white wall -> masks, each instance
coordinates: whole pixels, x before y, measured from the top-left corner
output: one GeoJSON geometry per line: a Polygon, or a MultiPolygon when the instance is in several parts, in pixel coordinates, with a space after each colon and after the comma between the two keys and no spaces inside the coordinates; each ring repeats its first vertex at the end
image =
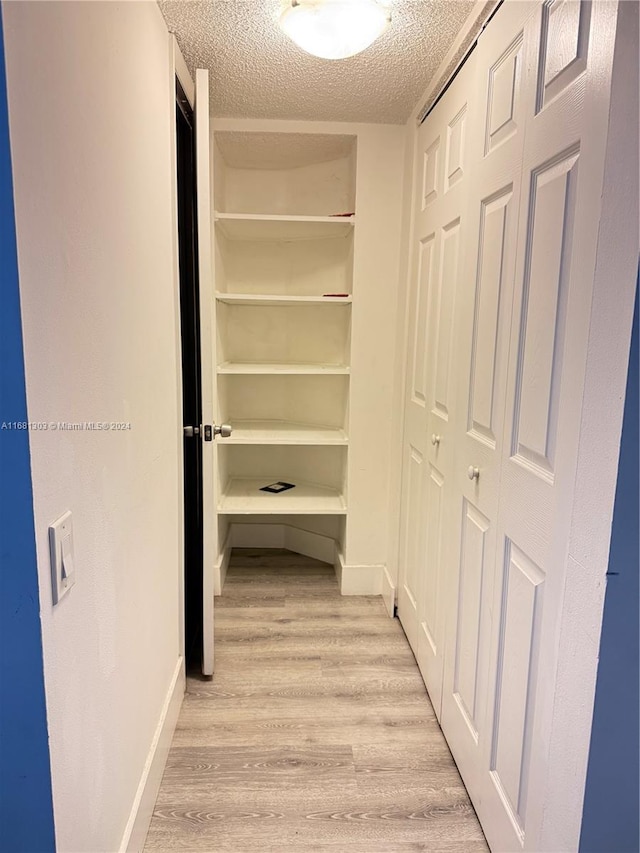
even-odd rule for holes
{"type": "Polygon", "coordinates": [[[154,2],[3,3],[29,418],[33,421],[130,421],[130,432],[33,431],[30,436],[53,790],[58,851],[114,851],[119,848],[163,705],[179,667],[179,510],[181,498],[171,203],[171,134],[174,121],[168,38],[161,14],[154,2]],[[77,584],[54,610],[52,604],[46,527],[68,508],[74,515],[77,584]]]}
{"type": "Polygon", "coordinates": [[[354,300],[352,322],[350,417],[350,440],[348,486],[349,513],[347,521],[346,564],[350,566],[389,565],[388,517],[398,509],[389,501],[392,476],[392,450],[397,437],[392,433],[396,337],[402,213],[404,130],[402,126],[367,126],[358,135],[356,195],[356,227],[354,253],[354,300]]]}
{"type": "Polygon", "coordinates": [[[405,139],[400,252],[398,290],[397,296],[394,363],[394,385],[391,405],[392,419],[391,430],[392,438],[390,458],[389,509],[387,524],[388,546],[387,573],[395,591],[398,587],[399,568],[401,491],[402,483],[404,411],[405,399],[406,354],[411,265],[411,236],[413,232],[413,193],[415,189],[414,172],[414,159],[416,138],[415,121],[412,117],[404,128],[405,139]]]}

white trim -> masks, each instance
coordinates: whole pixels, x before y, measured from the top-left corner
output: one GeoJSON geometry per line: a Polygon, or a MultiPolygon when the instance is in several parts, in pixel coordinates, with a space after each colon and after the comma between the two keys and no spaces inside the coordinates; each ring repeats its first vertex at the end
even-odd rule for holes
{"type": "Polygon", "coordinates": [[[417,182],[413,180],[415,152],[417,136],[411,120],[406,128],[404,173],[403,180],[403,213],[401,230],[402,238],[399,266],[398,308],[396,334],[395,371],[395,382],[392,407],[394,414],[393,429],[394,443],[391,459],[391,475],[389,487],[389,542],[387,554],[387,566],[393,566],[390,576],[397,586],[399,582],[401,551],[401,518],[402,496],[403,450],[406,376],[409,360],[408,352],[411,286],[413,272],[411,246],[411,236],[414,232],[415,195],[417,191],[417,182]]]}
{"type": "Polygon", "coordinates": [[[143,850],[173,736],[183,699],[186,685],[184,663],[184,658],[180,657],[177,662],[148,754],[131,810],[119,849],[120,853],[139,853],[143,850]]]}
{"type": "Polygon", "coordinates": [[[381,595],[383,582],[382,580],[385,569],[384,565],[347,565],[342,562],[341,569],[341,594],[346,596],[349,595],[381,595]]]}
{"type": "MultiPolygon", "coordinates": [[[[214,424],[215,402],[214,360],[215,356],[216,305],[213,296],[215,289],[215,266],[213,260],[212,233],[212,175],[213,171],[209,108],[209,70],[197,68],[195,74],[195,94],[194,123],[197,235],[198,248],[197,253],[198,285],[200,308],[200,357],[201,417],[203,423],[214,424]]],[[[209,676],[214,673],[214,604],[216,564],[218,551],[218,529],[215,523],[216,508],[216,480],[214,473],[216,454],[213,442],[202,442],[202,478],[201,489],[204,524],[202,546],[202,618],[203,622],[202,673],[209,676]]]]}
{"type": "Polygon", "coordinates": [[[190,105],[193,110],[195,99],[195,86],[174,34],[170,34],[171,45],[174,69],[174,74],[172,80],[174,75],[180,83],[190,105]]]}
{"type": "MultiPolygon", "coordinates": [[[[338,122],[289,119],[235,118],[212,117],[211,126],[214,133],[226,131],[258,133],[268,133],[272,132],[302,134],[337,134],[341,136],[357,135],[361,133],[370,133],[372,128],[384,128],[386,124],[374,124],[351,122],[338,122]]],[[[399,125],[395,123],[386,125],[397,129],[399,125]]]]}
{"type": "Polygon", "coordinates": [[[339,550],[337,546],[336,548],[334,560],[334,568],[338,585],[341,590],[342,588],[342,580],[344,564],[344,558],[343,554],[339,550]]]}
{"type": "Polygon", "coordinates": [[[499,0],[477,0],[472,10],[421,97],[412,115],[412,120],[420,124],[426,113],[457,70],[467,51],[478,37],[482,31],[499,0]]]}
{"type": "MultiPolygon", "coordinates": [[[[184,537],[185,533],[184,514],[183,414],[183,401],[181,327],[178,215],[177,163],[177,126],[174,118],[170,135],[171,157],[171,201],[173,272],[174,328],[174,355],[176,366],[176,409],[175,434],[177,469],[176,474],[179,485],[176,510],[178,545],[178,564],[179,654],[183,657],[185,653],[184,590],[184,537]]],[[[170,115],[175,116],[176,96],[174,79],[176,75],[177,44],[173,36],[169,34],[169,50],[170,84],[168,95],[170,100],[170,115]]]]}
{"type": "Polygon", "coordinates": [[[226,578],[229,563],[231,555],[232,545],[232,533],[231,526],[227,532],[227,534],[214,569],[214,596],[221,596],[226,578]]]}
{"type": "Polygon", "coordinates": [[[382,596],[385,607],[390,618],[394,618],[395,612],[396,589],[390,574],[386,566],[382,566],[381,585],[380,593],[382,596]]]}

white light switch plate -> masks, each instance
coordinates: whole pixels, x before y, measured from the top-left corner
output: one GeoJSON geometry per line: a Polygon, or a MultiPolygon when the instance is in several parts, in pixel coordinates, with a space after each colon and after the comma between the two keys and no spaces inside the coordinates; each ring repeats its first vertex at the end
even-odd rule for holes
{"type": "Polygon", "coordinates": [[[50,559],[51,563],[53,604],[56,605],[75,583],[75,575],[72,514],[68,511],[58,519],[49,527],[50,559]]]}

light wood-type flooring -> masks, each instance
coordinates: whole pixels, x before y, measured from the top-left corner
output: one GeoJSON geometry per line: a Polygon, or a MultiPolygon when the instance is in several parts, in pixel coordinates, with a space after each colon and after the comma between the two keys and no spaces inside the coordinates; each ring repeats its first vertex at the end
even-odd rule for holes
{"type": "Polygon", "coordinates": [[[212,681],[191,676],[144,850],[151,851],[204,851],[216,853],[398,853],[413,851],[476,853],[489,849],[435,717],[416,664],[398,620],[390,620],[379,597],[341,597],[332,567],[288,551],[234,550],[222,597],[216,600],[215,653],[217,666],[212,681]]]}

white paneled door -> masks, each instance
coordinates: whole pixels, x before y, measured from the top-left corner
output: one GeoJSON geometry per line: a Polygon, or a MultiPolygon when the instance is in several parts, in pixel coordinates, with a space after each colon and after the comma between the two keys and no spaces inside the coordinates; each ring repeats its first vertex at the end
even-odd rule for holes
{"type": "Polygon", "coordinates": [[[489,653],[494,575],[498,561],[497,519],[504,443],[506,394],[523,158],[526,97],[523,88],[531,82],[523,73],[524,31],[532,26],[533,4],[521,2],[504,6],[499,18],[487,28],[476,50],[476,72],[470,93],[473,132],[469,147],[470,173],[464,268],[456,311],[457,366],[456,417],[452,438],[455,445],[455,471],[453,481],[448,580],[447,621],[448,648],[445,668],[441,722],[452,745],[469,791],[480,798],[489,672],[489,653]]]}
{"type": "MultiPolygon", "coordinates": [[[[209,113],[209,86],[207,70],[197,69],[195,77],[195,146],[198,237],[198,273],[199,277],[202,419],[203,424],[214,424],[213,338],[214,328],[212,315],[213,305],[211,231],[211,187],[209,113]]],[[[202,441],[202,461],[203,567],[203,630],[202,671],[204,675],[212,675],[214,666],[214,578],[216,554],[214,535],[215,504],[214,495],[214,449],[212,441],[202,441]]]]}
{"type": "Polygon", "coordinates": [[[451,432],[455,419],[455,366],[454,309],[461,268],[461,250],[464,231],[464,209],[468,180],[468,94],[473,78],[473,62],[467,64],[433,114],[433,120],[420,127],[414,168],[420,184],[415,196],[411,299],[410,360],[407,376],[404,441],[401,553],[402,574],[398,600],[399,615],[427,685],[436,713],[439,718],[444,656],[444,597],[447,536],[447,496],[453,474],[453,447],[451,432]]]}
{"type": "Polygon", "coordinates": [[[557,678],[563,664],[558,649],[581,426],[581,412],[604,172],[617,4],[553,0],[549,2],[506,2],[486,29],[465,68],[417,132],[413,256],[405,420],[399,613],[443,728],[493,851],[550,851],[576,848],[575,815],[563,814],[562,792],[551,801],[549,781],[560,759],[549,750],[550,731],[558,711],[557,678]]]}

